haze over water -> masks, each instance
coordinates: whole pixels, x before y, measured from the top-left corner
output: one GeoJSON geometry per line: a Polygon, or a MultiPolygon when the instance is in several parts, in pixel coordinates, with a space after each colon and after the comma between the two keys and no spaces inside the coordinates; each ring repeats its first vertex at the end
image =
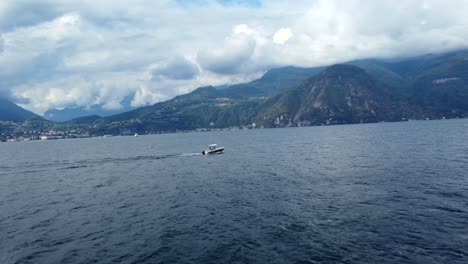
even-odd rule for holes
{"type": "Polygon", "coordinates": [[[0,263],[468,263],[468,120],[427,121],[397,123],[179,134],[0,144],[0,263]],[[211,142],[227,147],[224,155],[202,156],[198,153],[211,142]]]}

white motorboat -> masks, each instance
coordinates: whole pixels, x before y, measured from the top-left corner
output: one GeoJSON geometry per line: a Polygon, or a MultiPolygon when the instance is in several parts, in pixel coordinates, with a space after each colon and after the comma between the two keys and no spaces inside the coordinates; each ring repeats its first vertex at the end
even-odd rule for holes
{"type": "Polygon", "coordinates": [[[209,145],[208,149],[202,151],[203,156],[204,155],[211,154],[220,154],[224,151],[224,147],[218,147],[217,144],[213,144],[209,145]]]}

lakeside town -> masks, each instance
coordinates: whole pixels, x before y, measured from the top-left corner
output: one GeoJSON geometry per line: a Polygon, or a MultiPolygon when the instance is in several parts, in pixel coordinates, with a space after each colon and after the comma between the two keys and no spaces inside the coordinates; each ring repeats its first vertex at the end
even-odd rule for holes
{"type": "Polygon", "coordinates": [[[59,130],[48,124],[44,124],[38,125],[31,121],[20,122],[20,123],[12,121],[0,121],[0,142],[21,142],[39,140],[55,140],[60,139],[83,138],[87,138],[91,137],[89,132],[88,132],[83,128],[75,128],[64,130],[59,130]]]}
{"type": "MultiPolygon", "coordinates": [[[[6,121],[0,121],[0,143],[11,142],[45,141],[50,140],[75,139],[84,138],[103,137],[126,136],[137,136],[141,135],[127,128],[120,128],[119,133],[107,134],[94,133],[93,130],[86,126],[58,126],[50,121],[42,122],[41,121],[35,120],[30,120],[22,122],[6,121]]],[[[214,128],[212,122],[209,128],[199,128],[183,130],[147,132],[140,133],[143,135],[150,134],[185,133],[191,133],[217,131],[234,131],[241,130],[262,129],[266,127],[259,126],[254,123],[246,125],[226,127],[227,128],[214,128]]],[[[308,122],[302,122],[294,124],[281,125],[279,119],[275,121],[276,127],[301,127],[314,126],[308,122]]],[[[442,117],[435,119],[426,118],[418,120],[407,119],[403,119],[399,122],[418,121],[441,120],[447,120],[451,118],[442,117]]],[[[322,126],[346,124],[344,123],[338,123],[328,120],[320,126],[322,126]]],[[[464,117],[456,117],[452,119],[459,119],[464,117]]],[[[381,121],[380,123],[385,123],[385,121],[381,121]]]]}
{"type": "MultiPolygon", "coordinates": [[[[56,127],[51,123],[42,123],[38,124],[31,121],[20,122],[8,121],[0,121],[0,143],[9,142],[18,142],[39,141],[83,138],[102,137],[125,136],[137,136],[140,134],[134,132],[129,129],[123,129],[117,134],[107,134],[103,135],[90,133],[88,127],[56,127]]],[[[261,128],[254,123],[248,125],[223,128],[199,128],[191,130],[162,131],[154,133],[143,133],[146,134],[182,133],[218,131],[229,131],[253,129],[261,128]]]]}

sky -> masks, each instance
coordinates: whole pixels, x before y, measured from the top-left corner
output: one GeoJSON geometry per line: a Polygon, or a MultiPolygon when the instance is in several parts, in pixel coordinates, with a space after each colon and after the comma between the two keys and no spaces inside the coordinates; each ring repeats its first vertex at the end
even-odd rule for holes
{"type": "Polygon", "coordinates": [[[267,70],[288,65],[308,67],[329,65],[356,59],[405,57],[468,48],[468,0],[438,0],[305,0],[291,1],[269,0],[158,0],[154,1],[134,0],[0,0],[0,94],[28,109],[40,114],[49,109],[76,106],[86,107],[97,104],[105,109],[114,110],[122,108],[121,101],[130,96],[132,106],[137,107],[163,101],[201,86],[239,83],[258,78],[267,70]]]}

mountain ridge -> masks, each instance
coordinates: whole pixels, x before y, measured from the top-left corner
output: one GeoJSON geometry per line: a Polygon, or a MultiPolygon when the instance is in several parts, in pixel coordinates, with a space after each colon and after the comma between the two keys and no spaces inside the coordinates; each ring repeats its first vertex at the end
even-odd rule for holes
{"type": "Polygon", "coordinates": [[[317,125],[335,123],[354,123],[386,121],[398,121],[406,118],[404,113],[409,117],[416,117],[415,113],[408,112],[406,99],[403,95],[375,79],[364,70],[356,66],[345,64],[338,64],[329,67],[319,74],[307,80],[300,85],[267,101],[264,105],[257,119],[266,126],[317,125]],[[274,119],[274,124],[261,121],[266,120],[270,122],[274,119]]]}
{"type": "MultiPolygon", "coordinates": [[[[99,120],[100,124],[109,128],[103,130],[109,133],[116,133],[116,125],[122,129],[134,130],[139,133],[163,131],[191,130],[201,128],[217,128],[239,126],[255,123],[269,127],[293,125],[316,125],[323,124],[372,122],[387,121],[464,116],[468,111],[468,107],[466,103],[457,98],[464,99],[468,86],[457,87],[456,96],[450,97],[446,103],[437,103],[439,94],[425,90],[424,97],[419,97],[417,86],[421,81],[421,69],[429,75],[429,80],[443,86],[444,77],[451,76],[448,70],[442,71],[437,68],[444,64],[453,65],[460,63],[459,58],[468,55],[468,51],[445,55],[424,57],[422,61],[409,63],[405,60],[390,63],[382,60],[365,60],[352,62],[320,68],[309,68],[309,78],[295,85],[281,87],[279,92],[270,94],[260,91],[256,85],[260,80],[275,80],[275,70],[270,71],[259,79],[246,84],[239,84],[220,89],[210,86],[199,88],[190,93],[178,96],[170,100],[99,120]],[[351,112],[346,114],[343,112],[341,117],[330,122],[330,115],[336,116],[337,109],[329,109],[316,117],[309,121],[312,109],[310,106],[299,107],[297,112],[290,122],[273,124],[277,117],[274,110],[266,110],[267,106],[271,104],[271,99],[289,93],[290,101],[289,110],[295,104],[302,104],[303,94],[294,89],[327,70],[333,70],[346,69],[345,65],[350,65],[357,68],[347,68],[351,73],[355,73],[362,77],[373,85],[381,87],[376,100],[367,101],[368,104],[376,101],[378,105],[387,105],[379,107],[379,114],[374,116],[363,115],[363,104],[359,115],[353,114],[356,109],[347,109],[351,112]],[[457,107],[453,108],[450,100],[458,100],[457,107]],[[226,101],[216,101],[224,98],[228,97],[226,101]],[[308,115],[307,120],[299,120],[308,115]]],[[[459,73],[463,73],[468,66],[466,61],[462,59],[459,73]]],[[[468,73],[464,75],[463,80],[468,80],[468,73]]],[[[340,105],[342,110],[344,105],[342,99],[340,105]]],[[[333,101],[333,96],[329,95],[329,100],[333,101]]],[[[335,89],[341,86],[335,83],[335,89]]],[[[281,69],[296,69],[287,67],[281,69]]],[[[447,82],[451,84],[450,78],[447,82]]]]}
{"type": "Polygon", "coordinates": [[[398,61],[372,59],[355,61],[325,67],[309,68],[286,67],[269,71],[259,79],[248,83],[219,87],[208,86],[198,88],[187,94],[177,96],[169,100],[107,117],[94,116],[82,117],[55,125],[57,129],[77,130],[90,135],[119,135],[136,133],[140,134],[243,127],[274,127],[361,123],[418,119],[442,119],[468,116],[468,50],[453,53],[427,56],[398,61]]]}
{"type": "Polygon", "coordinates": [[[93,116],[97,115],[103,117],[114,115],[129,111],[135,108],[131,106],[131,102],[133,98],[132,96],[126,96],[123,100],[119,102],[121,108],[112,110],[105,109],[102,105],[96,104],[91,105],[86,107],[76,105],[63,108],[64,109],[50,109],[45,112],[43,116],[45,119],[56,122],[63,122],[70,121],[74,119],[89,116],[93,116]]]}
{"type": "Polygon", "coordinates": [[[25,120],[33,118],[38,117],[38,115],[19,106],[9,100],[5,99],[7,98],[0,97],[0,121],[25,121],[25,120]]]}

